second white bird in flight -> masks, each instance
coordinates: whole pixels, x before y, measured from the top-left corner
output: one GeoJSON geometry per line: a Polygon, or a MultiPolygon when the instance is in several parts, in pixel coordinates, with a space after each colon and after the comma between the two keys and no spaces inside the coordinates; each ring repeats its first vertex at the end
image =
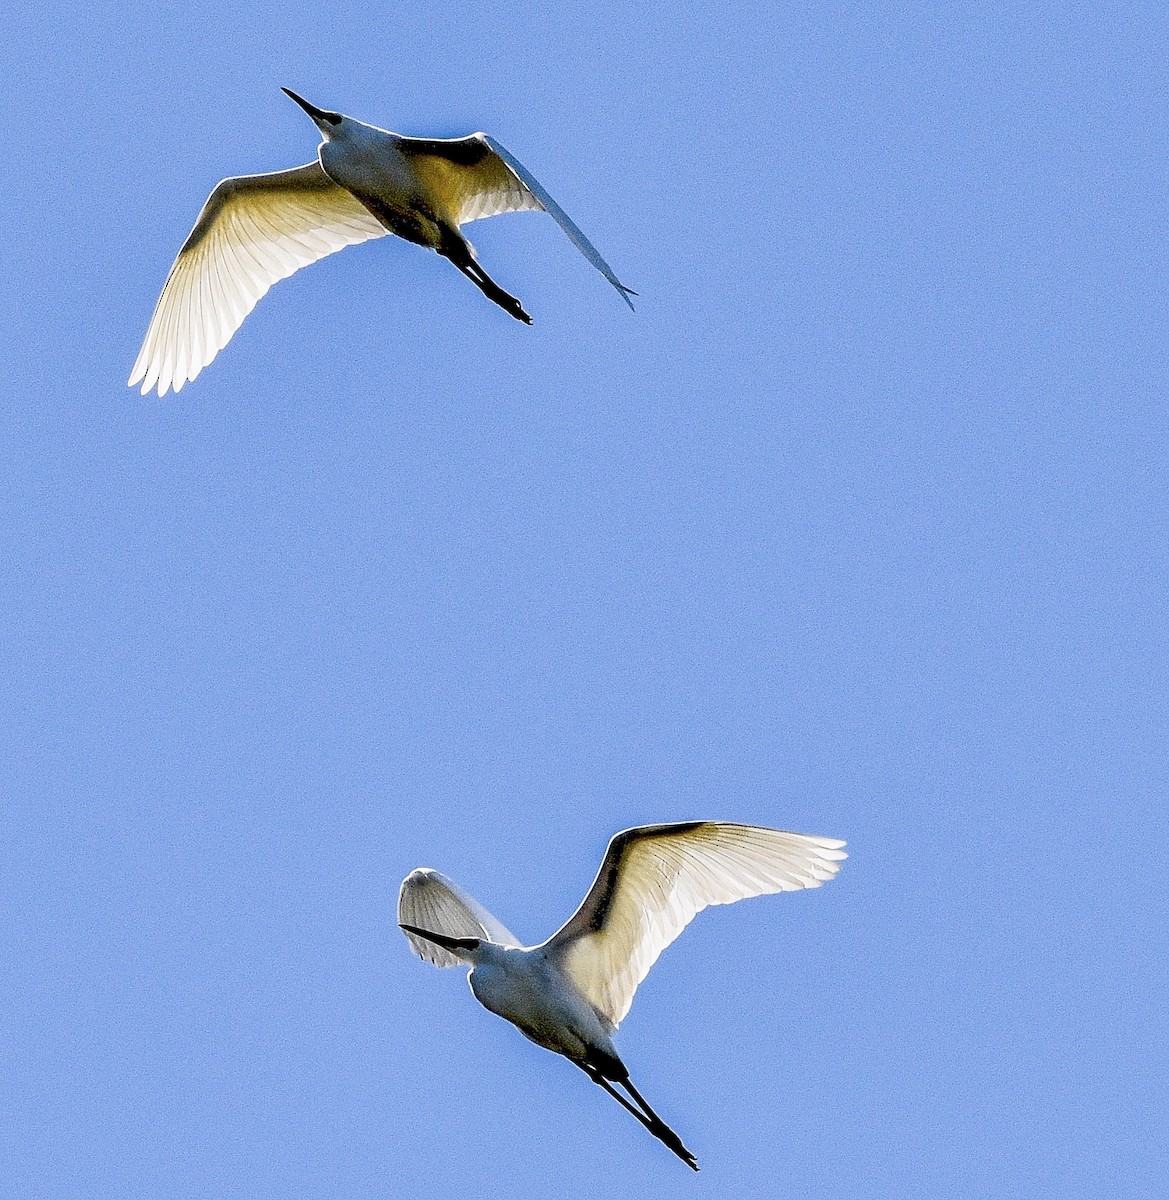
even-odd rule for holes
{"type": "Polygon", "coordinates": [[[837,874],[844,842],[752,826],[712,822],[690,822],[633,828],[613,836],[592,887],[573,917],[545,943],[525,949],[503,924],[444,875],[425,867],[415,870],[402,882],[397,917],[414,951],[439,967],[470,966],[470,989],[485,1007],[516,1025],[531,1040],[570,1059],[695,1171],[696,1158],[637,1091],[610,1038],[630,1008],[636,990],[658,957],[701,909],[757,895],[815,887],[837,874]]]}
{"type": "Polygon", "coordinates": [[[169,273],[128,383],[164,395],[171,388],[177,391],[212,361],[273,283],[342,248],[391,233],[439,252],[467,276],[486,296],[518,320],[532,323],[519,301],[497,285],[478,264],[473,247],[460,232],[461,225],[503,212],[546,210],[588,260],[608,279],[627,303],[634,292],[624,286],[585,235],[514,156],[485,132],[455,139],[424,139],[405,137],[317,107],[285,88],[284,92],[306,111],[322,135],[317,161],[291,170],[225,179],[214,189],[169,273]]]}

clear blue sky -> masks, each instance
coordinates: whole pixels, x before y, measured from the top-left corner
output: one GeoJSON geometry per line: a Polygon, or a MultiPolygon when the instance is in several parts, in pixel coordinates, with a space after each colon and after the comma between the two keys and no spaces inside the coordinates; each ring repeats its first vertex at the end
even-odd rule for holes
{"type": "Polygon", "coordinates": [[[8,13],[0,52],[5,138],[0,438],[0,903],[0,1159],[13,1196],[45,1198],[584,1197],[1159,1197],[1165,1194],[1166,907],[1169,221],[1168,18],[1164,5],[711,4],[684,11],[624,4],[208,4],[30,7],[8,13]],[[309,162],[317,135],[279,87],[405,133],[449,136],[486,128],[529,165],[642,298],[634,316],[544,216],[518,215],[470,227],[485,266],[536,318],[530,330],[511,320],[437,257],[391,238],[347,251],[275,287],[212,367],[177,397],[143,399],[123,386],[166,271],[208,191],[221,177],[309,162]],[[611,832],[634,823],[712,816],[847,838],[853,855],[831,887],[706,912],[658,963],[618,1038],[635,1080],[701,1159],[696,1178],[581,1075],[475,1005],[461,976],[419,963],[393,927],[398,881],[422,863],[452,874],[526,939],[545,937],[582,896],[611,832]]]}

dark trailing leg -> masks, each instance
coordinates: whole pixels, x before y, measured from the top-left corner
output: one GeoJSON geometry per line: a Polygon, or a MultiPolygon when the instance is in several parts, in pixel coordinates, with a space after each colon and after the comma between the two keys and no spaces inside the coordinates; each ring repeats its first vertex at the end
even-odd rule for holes
{"type": "Polygon", "coordinates": [[[465,240],[459,235],[450,236],[438,248],[438,252],[449,260],[481,290],[486,297],[517,319],[528,325],[532,325],[532,318],[526,312],[517,298],[509,294],[491,279],[475,260],[465,240]]]}
{"type": "Polygon", "coordinates": [[[684,1146],[679,1137],[654,1112],[629,1082],[627,1077],[620,1081],[645,1111],[641,1111],[615,1088],[612,1082],[593,1064],[583,1068],[592,1080],[604,1089],[641,1123],[651,1134],[665,1145],[694,1171],[699,1170],[695,1156],[684,1146]]]}
{"type": "Polygon", "coordinates": [[[652,1122],[651,1131],[690,1166],[697,1171],[698,1167],[695,1157],[684,1145],[678,1136],[655,1112],[626,1075],[620,1082],[644,1111],[652,1122]]]}

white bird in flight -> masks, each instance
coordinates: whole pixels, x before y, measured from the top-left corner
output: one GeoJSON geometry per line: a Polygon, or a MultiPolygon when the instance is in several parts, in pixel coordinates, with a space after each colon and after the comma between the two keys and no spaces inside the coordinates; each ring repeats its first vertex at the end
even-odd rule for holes
{"type": "Polygon", "coordinates": [[[519,301],[497,285],[477,263],[474,249],[460,231],[462,224],[501,213],[529,210],[548,211],[583,255],[603,274],[632,308],[632,290],[623,285],[590,241],[523,165],[485,132],[454,139],[408,138],[317,107],[284,87],[283,91],[309,115],[322,135],[317,161],[285,171],[224,179],[212,192],[170,270],[128,382],[131,387],[141,382],[143,395],[156,386],[160,397],[192,380],[213,360],[273,283],[340,249],[391,233],[433,250],[448,259],[489,298],[518,320],[532,324],[519,301]]]}
{"type": "Polygon", "coordinates": [[[614,1098],[692,1169],[699,1170],[694,1156],[637,1091],[611,1039],[629,1009],[636,990],[660,954],[701,909],[757,895],[815,887],[837,874],[845,842],[758,827],[712,821],[634,827],[613,836],[592,886],[577,911],[560,930],[542,944],[526,948],[501,922],[448,878],[429,868],[417,868],[405,878],[399,894],[398,921],[412,947],[420,957],[440,967],[468,965],[470,990],[485,1007],[516,1025],[527,1038],[568,1058],[614,1098]]]}

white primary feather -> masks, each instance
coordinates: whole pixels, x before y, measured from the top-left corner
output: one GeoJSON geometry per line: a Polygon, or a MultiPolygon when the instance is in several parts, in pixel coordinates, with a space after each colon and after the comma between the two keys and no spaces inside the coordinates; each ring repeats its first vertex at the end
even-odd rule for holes
{"type": "Polygon", "coordinates": [[[167,277],[129,381],[130,387],[141,381],[143,395],[156,386],[161,397],[172,387],[176,392],[212,361],[273,283],[342,248],[387,234],[387,230],[355,197],[329,179],[317,161],[291,170],[225,179],[214,189],[167,277]]]}
{"type": "MultiPolygon", "coordinates": [[[[446,876],[430,868],[417,868],[408,875],[401,885],[398,906],[398,923],[458,938],[483,938],[505,946],[519,947],[519,941],[504,925],[477,901],[446,876]]],[[[434,943],[403,931],[412,948],[423,959],[441,967],[467,966],[452,953],[434,943]]]]}
{"type": "Polygon", "coordinates": [[[612,838],[597,877],[577,912],[545,945],[549,955],[614,1030],[628,1012],[637,988],[659,956],[702,908],[762,894],[816,887],[837,874],[845,842],[752,826],[712,822],[693,822],[633,828],[612,838]]]}

